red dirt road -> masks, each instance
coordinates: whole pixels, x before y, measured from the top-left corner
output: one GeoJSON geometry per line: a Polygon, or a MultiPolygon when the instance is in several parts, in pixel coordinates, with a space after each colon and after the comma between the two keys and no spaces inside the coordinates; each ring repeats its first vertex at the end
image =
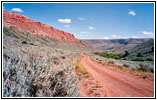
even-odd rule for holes
{"type": "MultiPolygon", "coordinates": [[[[102,86],[104,92],[107,97],[154,97],[154,81],[146,80],[139,77],[137,77],[128,73],[125,73],[121,71],[115,70],[114,70],[110,67],[104,66],[92,60],[90,56],[85,55],[82,53],[81,53],[83,57],[81,60],[81,62],[84,67],[87,71],[93,78],[95,80],[102,86]]],[[[88,86],[86,87],[84,86],[84,90],[82,89],[82,93],[86,93],[83,91],[87,89],[85,88],[88,88],[88,86]]]]}

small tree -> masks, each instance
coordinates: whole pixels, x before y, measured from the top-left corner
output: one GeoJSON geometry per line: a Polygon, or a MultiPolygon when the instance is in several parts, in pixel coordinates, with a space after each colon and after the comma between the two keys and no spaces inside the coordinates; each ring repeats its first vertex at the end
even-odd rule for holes
{"type": "Polygon", "coordinates": [[[128,51],[125,51],[125,53],[123,57],[126,57],[130,55],[128,51]]]}

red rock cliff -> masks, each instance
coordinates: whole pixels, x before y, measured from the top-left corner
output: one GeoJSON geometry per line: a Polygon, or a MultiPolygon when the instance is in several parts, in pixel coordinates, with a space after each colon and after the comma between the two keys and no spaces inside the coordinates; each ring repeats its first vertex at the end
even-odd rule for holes
{"type": "Polygon", "coordinates": [[[31,33],[36,35],[47,36],[57,40],[62,40],[69,41],[80,42],[80,40],[76,39],[73,34],[68,33],[54,28],[46,24],[42,24],[41,22],[37,22],[26,17],[22,15],[17,14],[12,12],[7,11],[3,11],[3,26],[7,27],[14,26],[20,29],[31,33]]]}

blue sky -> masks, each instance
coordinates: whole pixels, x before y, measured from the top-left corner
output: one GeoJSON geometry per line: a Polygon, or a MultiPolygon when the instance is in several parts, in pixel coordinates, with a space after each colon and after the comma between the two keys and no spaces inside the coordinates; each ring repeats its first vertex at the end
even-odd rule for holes
{"type": "Polygon", "coordinates": [[[99,39],[124,38],[153,38],[154,36],[154,4],[152,3],[3,3],[3,9],[6,10],[27,16],[29,18],[42,23],[51,25],[51,26],[64,31],[74,34],[75,37],[81,39],[95,39],[93,38],[99,39]]]}

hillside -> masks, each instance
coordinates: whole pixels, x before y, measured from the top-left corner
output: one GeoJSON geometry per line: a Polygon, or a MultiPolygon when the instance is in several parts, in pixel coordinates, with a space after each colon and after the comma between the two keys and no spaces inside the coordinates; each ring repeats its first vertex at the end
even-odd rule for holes
{"type": "Polygon", "coordinates": [[[3,97],[68,97],[76,97],[80,96],[80,93],[78,83],[77,76],[74,75],[73,70],[73,66],[81,55],[80,56],[80,51],[87,49],[82,43],[71,34],[61,31],[47,25],[39,23],[20,15],[6,11],[4,11],[3,22],[3,97]]]}
{"type": "Polygon", "coordinates": [[[136,54],[140,53],[144,56],[154,56],[154,39],[150,39],[152,40],[149,40],[134,47],[129,50],[130,54],[134,55],[138,55],[136,54]]]}
{"type": "Polygon", "coordinates": [[[7,11],[3,11],[3,26],[8,27],[6,28],[10,28],[12,26],[17,27],[17,28],[30,33],[32,34],[39,35],[44,37],[48,36],[46,37],[51,37],[52,39],[59,40],[63,40],[68,41],[79,42],[80,44],[80,40],[76,39],[73,34],[71,34],[67,32],[62,31],[54,28],[46,24],[42,24],[41,22],[37,22],[22,15],[17,14],[12,12],[7,11]]]}
{"type": "Polygon", "coordinates": [[[81,39],[82,43],[93,46],[95,49],[102,51],[105,51],[103,50],[110,52],[119,52],[117,53],[121,52],[119,53],[126,51],[124,50],[128,50],[133,47],[137,45],[147,41],[150,40],[149,38],[145,39],[135,39],[129,38],[131,39],[81,39]]]}
{"type": "MultiPolygon", "coordinates": [[[[149,39],[148,41],[144,42],[142,42],[142,40],[141,38],[140,40],[137,40],[142,43],[138,44],[133,47],[129,47],[128,49],[123,49],[124,50],[126,51],[121,51],[119,50],[121,50],[120,48],[118,51],[113,52],[115,53],[108,51],[110,52],[106,52],[105,48],[104,51],[97,50],[97,52],[95,51],[93,51],[93,54],[91,53],[95,58],[100,60],[101,61],[109,62],[113,62],[119,65],[123,65],[126,66],[126,65],[131,68],[136,69],[139,67],[139,68],[143,68],[144,70],[148,69],[152,71],[153,73],[154,71],[154,39],[149,39]]],[[[144,41],[145,40],[147,39],[143,39],[144,41]]],[[[118,46],[118,43],[117,44],[118,46]]]]}

